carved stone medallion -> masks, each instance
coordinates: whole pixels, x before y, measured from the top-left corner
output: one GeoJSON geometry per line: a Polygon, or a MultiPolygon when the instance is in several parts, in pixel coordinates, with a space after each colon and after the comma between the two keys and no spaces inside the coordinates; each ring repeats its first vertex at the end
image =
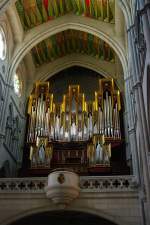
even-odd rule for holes
{"type": "Polygon", "coordinates": [[[57,179],[60,184],[63,184],[65,182],[65,178],[64,174],[61,173],[59,174],[57,179]]]}

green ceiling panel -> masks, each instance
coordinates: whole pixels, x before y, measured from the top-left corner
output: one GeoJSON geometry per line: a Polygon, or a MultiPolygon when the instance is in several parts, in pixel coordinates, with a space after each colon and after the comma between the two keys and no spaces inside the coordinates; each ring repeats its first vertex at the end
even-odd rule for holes
{"type": "Polygon", "coordinates": [[[74,53],[78,53],[90,55],[98,59],[105,60],[105,61],[114,62],[115,60],[115,53],[109,45],[97,37],[91,34],[84,32],[70,29],[52,36],[41,42],[37,45],[31,50],[32,54],[36,67],[40,66],[41,65],[52,61],[60,57],[62,57],[68,54],[74,53]]]}
{"type": "Polygon", "coordinates": [[[16,3],[16,7],[19,14],[20,19],[23,26],[24,30],[28,30],[43,23],[56,18],[64,15],[70,12],[72,12],[76,14],[77,15],[81,15],[92,18],[101,20],[101,21],[114,23],[115,5],[115,0],[18,0],[16,3]]]}

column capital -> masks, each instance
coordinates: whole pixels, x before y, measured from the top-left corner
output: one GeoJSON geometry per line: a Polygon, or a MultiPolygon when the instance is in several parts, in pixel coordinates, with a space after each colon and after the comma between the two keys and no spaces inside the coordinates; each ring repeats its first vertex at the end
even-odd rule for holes
{"type": "Polygon", "coordinates": [[[150,9],[150,2],[149,2],[147,3],[146,3],[142,9],[138,10],[139,15],[142,16],[146,13],[147,13],[147,10],[150,9]]]}
{"type": "Polygon", "coordinates": [[[129,128],[128,133],[131,134],[137,133],[136,132],[136,131],[134,127],[130,127],[132,128],[129,128]]]}
{"type": "Polygon", "coordinates": [[[135,28],[135,24],[133,24],[127,29],[127,33],[129,33],[135,28]]]}
{"type": "Polygon", "coordinates": [[[133,90],[138,89],[140,87],[141,89],[142,85],[142,82],[139,80],[135,82],[133,86],[133,90]]]}

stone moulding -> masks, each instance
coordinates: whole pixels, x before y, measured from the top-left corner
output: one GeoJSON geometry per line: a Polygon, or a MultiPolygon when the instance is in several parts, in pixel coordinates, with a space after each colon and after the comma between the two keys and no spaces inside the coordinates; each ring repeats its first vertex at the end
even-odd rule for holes
{"type": "MultiPolygon", "coordinates": [[[[112,192],[136,192],[138,189],[138,184],[136,180],[136,177],[131,175],[127,175],[129,176],[102,176],[104,177],[98,176],[80,176],[79,180],[80,192],[82,193],[91,192],[101,193],[112,192]]],[[[34,177],[31,177],[27,178],[0,178],[0,194],[7,193],[13,194],[14,193],[43,193],[45,192],[45,188],[47,185],[47,177],[40,177],[38,178],[34,177]]]]}

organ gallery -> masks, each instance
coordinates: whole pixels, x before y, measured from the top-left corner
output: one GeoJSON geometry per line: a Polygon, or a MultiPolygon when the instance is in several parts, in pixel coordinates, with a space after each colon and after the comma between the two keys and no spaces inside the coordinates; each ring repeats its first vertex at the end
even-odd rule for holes
{"type": "Polygon", "coordinates": [[[88,101],[86,100],[86,96],[81,90],[80,85],[69,85],[68,90],[62,97],[62,102],[56,102],[53,94],[51,91],[51,82],[37,82],[31,95],[29,98],[28,107],[28,116],[27,137],[26,141],[30,159],[29,168],[31,172],[40,170],[44,171],[56,168],[69,168],[79,173],[92,174],[107,173],[111,173],[111,158],[113,149],[122,145],[122,135],[120,111],[121,111],[121,102],[120,93],[114,84],[113,79],[107,79],[103,78],[99,80],[99,89],[93,92],[94,100],[88,101]]]}

